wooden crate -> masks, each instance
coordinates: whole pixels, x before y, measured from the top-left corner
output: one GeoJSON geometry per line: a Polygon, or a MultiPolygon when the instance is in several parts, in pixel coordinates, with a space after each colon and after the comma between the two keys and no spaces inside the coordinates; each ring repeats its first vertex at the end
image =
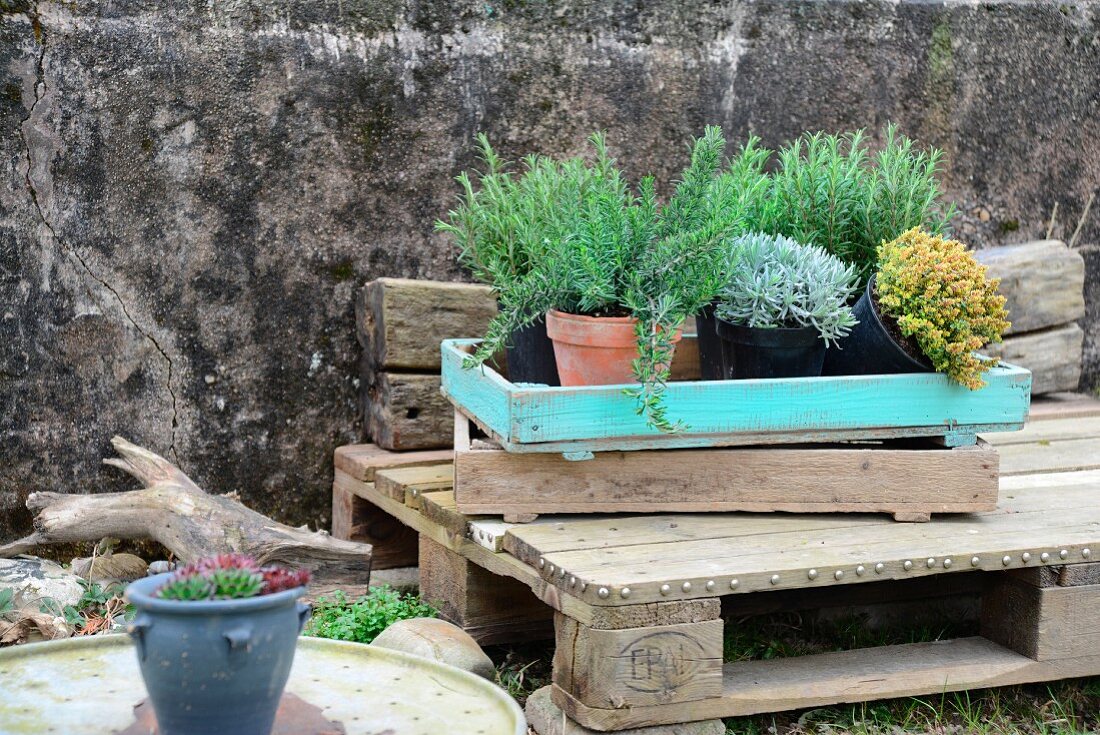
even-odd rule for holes
{"type": "MultiPolygon", "coordinates": [[[[478,340],[445,340],[442,345],[442,389],[452,403],[508,452],[559,452],[578,458],[596,452],[927,437],[939,437],[948,447],[975,444],[977,432],[1015,431],[1023,427],[1029,406],[1031,377],[1027,370],[1006,363],[985,373],[986,387],[974,392],[956,384],[940,373],[719,381],[670,381],[664,396],[670,417],[687,423],[687,432],[666,435],[651,427],[636,412],[634,399],[624,394],[624,386],[549,387],[512,384],[488,365],[468,370],[461,365],[478,340]]],[[[678,345],[677,354],[688,363],[697,346],[689,334],[678,345]]]]}
{"type": "Polygon", "coordinates": [[[969,446],[949,448],[930,440],[817,446],[651,450],[640,452],[601,452],[584,461],[571,461],[556,453],[507,453],[494,442],[471,438],[471,423],[463,413],[455,412],[454,498],[461,514],[497,514],[508,520],[532,520],[539,514],[753,511],[890,513],[898,521],[928,521],[932,513],[956,513],[994,510],[998,498],[999,460],[997,451],[983,440],[969,446]]]}

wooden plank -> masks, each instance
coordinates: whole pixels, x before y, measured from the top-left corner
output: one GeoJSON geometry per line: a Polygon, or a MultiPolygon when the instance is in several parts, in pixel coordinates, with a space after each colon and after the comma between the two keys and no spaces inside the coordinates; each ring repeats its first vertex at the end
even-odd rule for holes
{"type": "Polygon", "coordinates": [[[1011,445],[1071,439],[1083,439],[1100,437],[1100,415],[1065,418],[1054,418],[1037,421],[1030,421],[1022,430],[1015,432],[991,434],[985,438],[988,443],[998,448],[1011,445]]]}
{"type": "MultiPolygon", "coordinates": [[[[793,518],[787,531],[758,534],[754,517],[725,516],[726,527],[719,538],[692,538],[694,516],[687,516],[663,544],[659,539],[622,546],[589,545],[585,548],[543,554],[535,543],[515,544],[508,539],[546,537],[548,527],[509,529],[504,546],[526,562],[546,564],[538,571],[549,581],[595,605],[632,604],[670,598],[659,589],[664,584],[671,585],[673,599],[707,596],[707,583],[727,593],[858,583],[878,579],[905,579],[923,575],[983,570],[998,571],[1034,563],[1043,552],[1058,556],[1064,548],[1071,563],[1083,562],[1100,542],[1100,508],[1095,501],[1098,486],[1094,483],[1058,486],[1057,493],[1043,487],[1021,488],[1002,498],[1000,508],[994,512],[943,519],[917,527],[876,520],[838,525],[836,519],[793,518]],[[547,571],[550,567],[588,585],[583,592],[565,588],[547,571]],[[630,600],[620,599],[621,587],[630,587],[630,600]],[[691,591],[681,591],[686,581],[691,591]]],[[[604,521],[604,531],[590,524],[585,539],[614,535],[615,520],[604,521]]]]}
{"type": "Polygon", "coordinates": [[[986,372],[987,387],[972,392],[937,374],[838,377],[670,383],[665,395],[671,416],[688,424],[688,431],[673,435],[661,434],[636,413],[633,399],[623,394],[623,386],[551,387],[514,387],[489,367],[466,371],[461,361],[475,340],[447,340],[443,347],[443,391],[465,414],[473,418],[509,451],[601,451],[815,441],[906,436],[937,436],[977,431],[1014,430],[1023,426],[1029,400],[1030,372],[1006,364],[986,372]]]}
{"type": "Polygon", "coordinates": [[[999,447],[1003,475],[1010,475],[1081,471],[1100,468],[1100,436],[1086,438],[1048,441],[1044,440],[1025,444],[1018,444],[999,447]]]}
{"type": "Polygon", "coordinates": [[[452,451],[446,450],[400,453],[389,451],[371,443],[341,446],[334,451],[334,467],[358,480],[366,482],[374,482],[374,475],[377,470],[401,467],[412,467],[449,462],[452,458],[452,451]]]}
{"type": "Polygon", "coordinates": [[[375,483],[378,490],[393,498],[403,502],[408,491],[426,492],[436,490],[451,489],[453,482],[453,466],[450,462],[413,467],[389,469],[376,472],[375,483]]]}
{"type": "Polygon", "coordinates": [[[335,538],[369,543],[373,545],[372,569],[379,570],[416,566],[418,558],[417,534],[385,512],[341,486],[333,485],[333,511],[332,534],[335,538]]]}
{"type": "Polygon", "coordinates": [[[996,507],[998,488],[998,452],[984,443],[954,450],[940,447],[910,448],[856,446],[749,449],[658,450],[643,452],[605,452],[585,461],[569,461],[556,454],[515,454],[496,449],[455,451],[455,497],[459,511],[466,514],[739,511],[931,513],[989,511],[996,507]]]}
{"type": "Polygon", "coordinates": [[[719,619],[697,622],[611,630],[593,629],[556,612],[555,617],[556,641],[553,668],[553,681],[578,701],[591,707],[612,708],[660,705],[719,697],[722,689],[723,622],[719,619]]]}
{"type": "Polygon", "coordinates": [[[538,599],[528,587],[513,579],[497,576],[475,564],[459,554],[425,536],[420,536],[420,596],[439,610],[441,617],[459,626],[481,644],[534,640],[551,636],[552,609],[538,599]]]}
{"type": "Polygon", "coordinates": [[[922,695],[1100,674],[1100,654],[1051,662],[1037,662],[980,637],[937,642],[887,646],[764,661],[735,662],[724,665],[722,695],[714,699],[658,706],[603,709],[587,707],[556,686],[552,693],[553,700],[573,721],[592,729],[604,731],[807,708],[870,700],[922,695]]]}
{"type": "Polygon", "coordinates": [[[1053,419],[1095,416],[1100,415],[1100,401],[1094,396],[1069,392],[1058,392],[1039,396],[1032,401],[1029,413],[1029,421],[1039,421],[1053,419]]]}
{"type": "Polygon", "coordinates": [[[983,599],[981,619],[983,636],[1036,661],[1050,661],[1075,658],[1085,652],[1100,650],[1100,617],[1096,613],[1100,605],[1100,584],[1066,587],[1038,587],[1010,577],[1000,576],[983,599]]]}
{"type": "Polygon", "coordinates": [[[436,374],[420,374],[375,372],[367,376],[367,388],[364,394],[364,422],[371,437],[375,444],[386,449],[401,451],[450,447],[452,443],[452,406],[440,392],[440,376],[436,374]]]}
{"type": "Polygon", "coordinates": [[[369,282],[360,292],[356,308],[357,334],[370,370],[400,370],[434,372],[440,368],[439,345],[445,338],[482,335],[498,309],[488,286],[471,284],[389,278],[382,278],[369,282]]]}
{"type": "Polygon", "coordinates": [[[1052,392],[1078,390],[1082,366],[1082,351],[1084,332],[1078,325],[1071,323],[1037,332],[1023,334],[1008,338],[1002,343],[989,345],[984,351],[1007,362],[1029,369],[1032,373],[1032,392],[1036,395],[1052,392]]]}
{"type": "Polygon", "coordinates": [[[1011,324],[1008,334],[1027,332],[1078,320],[1085,315],[1084,288],[1085,268],[1082,256],[1059,240],[1044,240],[975,251],[975,257],[987,267],[988,276],[1000,279],[999,291],[1005,298],[1011,324]]]}

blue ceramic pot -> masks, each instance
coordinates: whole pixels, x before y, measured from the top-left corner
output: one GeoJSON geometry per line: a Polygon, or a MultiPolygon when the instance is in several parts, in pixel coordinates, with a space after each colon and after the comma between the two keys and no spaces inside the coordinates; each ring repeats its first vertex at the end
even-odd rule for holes
{"type": "Polygon", "coordinates": [[[136,645],[140,667],[159,726],[159,735],[269,735],[292,664],[299,632],[309,616],[310,607],[298,601],[305,587],[246,599],[185,602],[155,598],[154,593],[172,574],[160,574],[134,582],[127,588],[126,596],[136,609],[136,615],[128,630],[136,645]]]}

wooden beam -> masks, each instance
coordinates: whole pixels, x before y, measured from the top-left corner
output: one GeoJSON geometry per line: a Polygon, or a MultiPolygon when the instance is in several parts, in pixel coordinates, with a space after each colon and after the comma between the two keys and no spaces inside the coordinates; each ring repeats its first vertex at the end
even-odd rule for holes
{"type": "Polygon", "coordinates": [[[1025,367],[1032,371],[1032,394],[1037,395],[1054,392],[1077,390],[1080,380],[1084,333],[1077,324],[1071,323],[1041,331],[1008,337],[1002,343],[988,345],[983,351],[992,356],[998,357],[1008,363],[1025,367]]]}
{"type": "Polygon", "coordinates": [[[1006,304],[1012,325],[1007,334],[1018,334],[1073,322],[1084,316],[1085,306],[1083,293],[1085,272],[1084,261],[1080,253],[1067,247],[1059,240],[1045,240],[981,250],[974,253],[978,260],[987,266],[989,276],[1000,279],[999,292],[1006,297],[1006,304]]]}
{"type": "Polygon", "coordinates": [[[553,670],[554,683],[578,701],[592,707],[613,708],[655,705],[694,701],[720,696],[722,685],[723,624],[721,619],[610,630],[592,628],[557,612],[555,618],[556,640],[553,670]]]}
{"type": "Polygon", "coordinates": [[[461,336],[478,336],[483,335],[490,319],[496,314],[496,303],[488,287],[481,285],[389,278],[381,278],[368,283],[360,293],[356,308],[357,334],[370,370],[438,372],[440,365],[440,344],[443,339],[461,336]]]}
{"type": "Polygon", "coordinates": [[[447,448],[452,446],[453,407],[440,392],[440,374],[425,374],[374,372],[363,377],[367,388],[364,394],[364,421],[369,435],[375,444],[388,450],[400,451],[447,448]]]}
{"type": "Polygon", "coordinates": [[[453,551],[425,536],[421,536],[419,541],[420,559],[420,597],[439,609],[442,617],[459,626],[482,644],[532,640],[550,637],[553,610],[537,598],[529,588],[514,579],[496,576],[453,551]]]}
{"type": "Polygon", "coordinates": [[[987,638],[1037,661],[1049,661],[1074,658],[1085,652],[1100,650],[1100,617],[1095,613],[1100,607],[1100,585],[1040,587],[1009,577],[1000,577],[982,601],[982,634],[987,638]]]}

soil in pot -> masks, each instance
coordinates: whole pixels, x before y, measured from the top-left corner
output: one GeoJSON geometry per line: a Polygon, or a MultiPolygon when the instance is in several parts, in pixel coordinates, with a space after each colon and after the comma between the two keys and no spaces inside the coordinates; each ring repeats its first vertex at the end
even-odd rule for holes
{"type": "Polygon", "coordinates": [[[554,386],[560,385],[553,345],[548,335],[545,321],[541,320],[512,333],[510,346],[506,348],[509,381],[515,383],[533,383],[554,386]]]}
{"type": "Polygon", "coordinates": [[[874,278],[872,278],[854,307],[853,314],[858,322],[849,335],[827,350],[822,373],[829,376],[846,375],[916,373],[933,372],[933,367],[913,339],[904,336],[894,319],[880,312],[874,293],[874,278]]]}
{"type": "MultiPolygon", "coordinates": [[[[546,319],[547,332],[553,343],[561,386],[606,385],[635,383],[631,364],[637,356],[636,319],[628,316],[589,316],[569,314],[555,310],[548,313],[546,319]]],[[[672,341],[678,342],[682,334],[678,329],[672,341]]]]}
{"type": "Polygon", "coordinates": [[[826,346],[815,327],[785,328],[754,328],[734,324],[718,318],[716,322],[716,332],[721,341],[725,379],[811,377],[820,375],[826,346]]]}
{"type": "Polygon", "coordinates": [[[717,318],[714,313],[714,304],[707,306],[696,315],[696,324],[697,342],[700,364],[700,376],[702,380],[724,380],[728,370],[723,362],[723,355],[722,344],[716,330],[717,318]]]}
{"type": "Polygon", "coordinates": [[[160,735],[269,735],[292,664],[299,632],[308,616],[309,607],[297,602],[305,587],[244,599],[197,601],[162,600],[154,592],[171,577],[170,573],[138,580],[127,588],[126,596],[137,611],[129,630],[137,650],[140,668],[158,721],[160,735]]]}

